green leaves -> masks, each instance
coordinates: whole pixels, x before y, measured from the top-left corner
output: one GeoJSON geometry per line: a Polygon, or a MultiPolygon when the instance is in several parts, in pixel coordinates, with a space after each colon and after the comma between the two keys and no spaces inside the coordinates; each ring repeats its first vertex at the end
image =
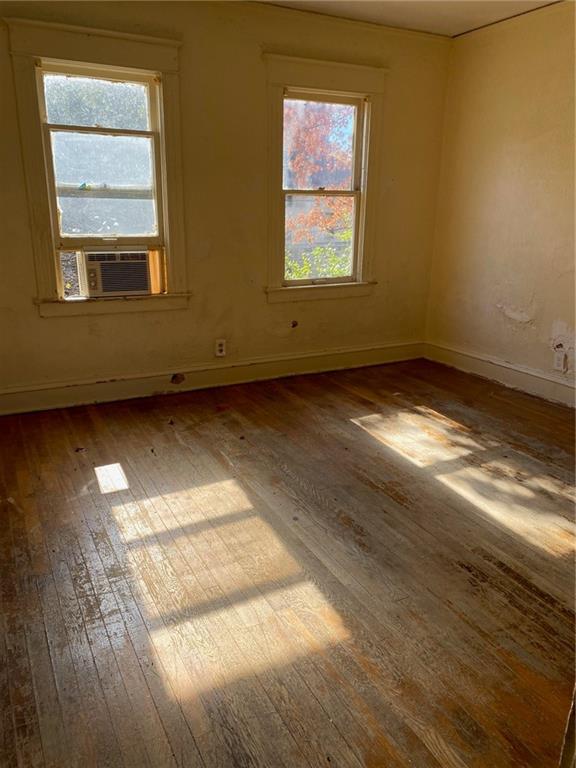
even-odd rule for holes
{"type": "Polygon", "coordinates": [[[292,258],[288,252],[285,257],[285,276],[287,280],[316,279],[326,277],[345,277],[350,275],[351,269],[351,257],[350,248],[339,252],[329,246],[318,246],[301,254],[298,259],[292,258]]]}

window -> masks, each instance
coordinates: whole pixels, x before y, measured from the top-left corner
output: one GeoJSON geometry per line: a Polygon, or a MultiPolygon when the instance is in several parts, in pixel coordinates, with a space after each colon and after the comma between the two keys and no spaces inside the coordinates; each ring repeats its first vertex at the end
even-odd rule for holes
{"type": "Polygon", "coordinates": [[[154,74],[42,61],[38,66],[38,89],[48,181],[53,238],[58,254],[60,292],[66,298],[130,295],[162,292],[164,288],[162,257],[164,247],[161,160],[161,128],[159,118],[160,78],[154,74]]]}
{"type": "Polygon", "coordinates": [[[187,308],[189,295],[187,284],[180,140],[178,41],[116,32],[18,19],[8,19],[35,264],[36,288],[35,302],[42,317],[114,313],[187,308]]]}
{"type": "Polygon", "coordinates": [[[284,215],[284,283],[289,284],[332,282],[349,282],[356,279],[361,256],[362,240],[365,139],[368,103],[365,99],[336,94],[318,94],[286,90],[283,102],[283,160],[282,191],[284,215]]]}
{"type": "Polygon", "coordinates": [[[368,294],[372,290],[371,267],[375,236],[377,181],[380,176],[378,139],[381,129],[382,96],[384,87],[383,68],[296,58],[266,53],[270,113],[270,216],[268,301],[280,301],[368,294]]]}

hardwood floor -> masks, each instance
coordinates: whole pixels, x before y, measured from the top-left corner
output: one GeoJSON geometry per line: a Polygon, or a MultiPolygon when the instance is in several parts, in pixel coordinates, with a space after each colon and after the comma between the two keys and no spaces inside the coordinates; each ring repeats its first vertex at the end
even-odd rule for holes
{"type": "Polygon", "coordinates": [[[426,361],[398,364],[0,419],[2,473],[0,543],[1,606],[0,669],[0,766],[140,766],[389,768],[556,767],[574,682],[573,417],[568,410],[426,361]]]}

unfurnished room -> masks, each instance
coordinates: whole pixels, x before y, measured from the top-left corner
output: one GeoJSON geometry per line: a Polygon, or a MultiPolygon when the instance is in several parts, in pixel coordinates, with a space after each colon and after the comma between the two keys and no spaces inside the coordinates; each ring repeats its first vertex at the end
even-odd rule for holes
{"type": "Polygon", "coordinates": [[[150,0],[0,1],[0,768],[576,768],[574,705],[575,671],[575,2],[535,0],[150,0]]]}

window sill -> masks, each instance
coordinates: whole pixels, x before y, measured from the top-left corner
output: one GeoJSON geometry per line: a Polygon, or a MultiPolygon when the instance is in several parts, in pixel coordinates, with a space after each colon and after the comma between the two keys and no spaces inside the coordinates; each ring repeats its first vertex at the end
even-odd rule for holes
{"type": "Polygon", "coordinates": [[[272,303],[343,298],[367,296],[373,292],[376,282],[365,282],[358,282],[326,284],[286,286],[280,287],[271,287],[265,288],[268,302],[272,303]]]}
{"type": "Polygon", "coordinates": [[[85,299],[73,300],[42,300],[38,302],[39,313],[43,317],[63,317],[85,315],[100,315],[133,312],[162,311],[184,309],[188,306],[190,294],[165,294],[142,296],[85,299]]]}

